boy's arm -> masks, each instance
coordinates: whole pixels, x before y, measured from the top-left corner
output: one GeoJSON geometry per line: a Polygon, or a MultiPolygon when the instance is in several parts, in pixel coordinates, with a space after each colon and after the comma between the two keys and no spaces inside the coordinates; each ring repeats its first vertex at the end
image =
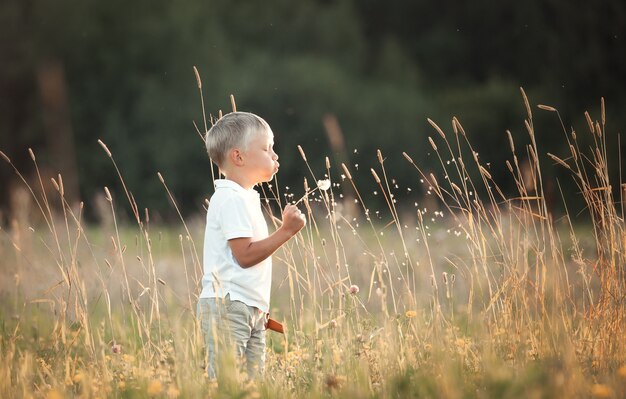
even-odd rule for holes
{"type": "Polygon", "coordinates": [[[228,242],[234,257],[242,268],[248,268],[261,262],[270,256],[281,246],[305,226],[306,220],[304,216],[298,208],[294,205],[287,205],[283,211],[282,224],[275,232],[264,239],[255,241],[248,237],[231,239],[228,242]]]}

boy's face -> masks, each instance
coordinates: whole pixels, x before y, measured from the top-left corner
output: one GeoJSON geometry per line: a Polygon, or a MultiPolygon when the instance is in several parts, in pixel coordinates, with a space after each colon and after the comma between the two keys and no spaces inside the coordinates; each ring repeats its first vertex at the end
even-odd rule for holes
{"type": "Polygon", "coordinates": [[[280,164],[277,162],[278,156],[273,149],[274,142],[272,130],[267,129],[263,129],[254,134],[248,144],[247,148],[244,152],[244,167],[249,178],[256,183],[266,182],[270,181],[278,170],[280,164]]]}

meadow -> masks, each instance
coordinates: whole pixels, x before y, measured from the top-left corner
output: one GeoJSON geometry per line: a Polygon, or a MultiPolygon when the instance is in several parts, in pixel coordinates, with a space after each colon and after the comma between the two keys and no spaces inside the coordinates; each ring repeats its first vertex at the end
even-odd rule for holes
{"type": "MultiPolygon", "coordinates": [[[[430,120],[433,135],[420,147],[439,160],[439,168],[427,171],[413,160],[414,154],[372,154],[377,165],[369,170],[326,160],[326,168],[316,171],[307,160],[306,148],[298,147],[304,179],[302,187],[281,187],[279,180],[262,187],[270,230],[278,225],[280,205],[299,200],[309,222],[303,231],[275,254],[271,315],[286,324],[286,334],[268,332],[266,378],[252,384],[231,364],[234,372],[210,383],[203,374],[204,354],[195,313],[202,268],[203,217],[181,219],[178,225],[152,223],[149,212],[136,203],[111,150],[101,141],[102,155],[110,158],[121,179],[118,187],[105,187],[99,204],[76,206],[65,201],[62,176],[24,185],[24,204],[31,207],[0,232],[0,398],[120,397],[313,398],[336,397],[375,398],[530,398],[577,397],[617,398],[626,396],[626,236],[622,203],[625,184],[610,181],[606,153],[613,137],[607,138],[604,104],[597,119],[586,113],[587,132],[561,131],[570,148],[569,154],[546,154],[536,144],[532,112],[547,112],[560,119],[558,110],[546,105],[531,105],[521,90],[527,114],[523,122],[529,142],[520,146],[509,132],[510,160],[504,165],[490,165],[474,149],[460,121],[454,118],[447,129],[430,120]],[[566,212],[556,219],[544,192],[546,168],[565,168],[572,178],[558,184],[575,184],[586,209],[580,214],[566,212]],[[385,167],[386,156],[403,156],[415,179],[411,186],[400,186],[385,167]],[[518,190],[505,195],[491,175],[496,168],[505,168],[518,190]],[[84,206],[98,206],[102,221],[98,226],[83,222],[84,206]],[[363,181],[375,182],[376,192],[361,192],[363,181]],[[590,147],[578,145],[582,134],[592,138],[590,147]],[[387,204],[379,210],[368,207],[373,202],[387,204]]],[[[166,177],[159,175],[164,191],[179,214],[175,193],[169,191],[166,177]]],[[[3,167],[14,167],[7,154],[2,153],[3,167]]]]}

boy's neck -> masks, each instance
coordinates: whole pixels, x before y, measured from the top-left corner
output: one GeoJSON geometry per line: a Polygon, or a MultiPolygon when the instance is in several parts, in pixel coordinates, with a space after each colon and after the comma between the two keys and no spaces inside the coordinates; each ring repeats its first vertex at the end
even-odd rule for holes
{"type": "Polygon", "coordinates": [[[228,173],[221,172],[223,173],[226,180],[230,180],[236,183],[246,190],[249,190],[253,188],[257,183],[249,180],[243,175],[237,173],[233,173],[232,171],[228,173]]]}

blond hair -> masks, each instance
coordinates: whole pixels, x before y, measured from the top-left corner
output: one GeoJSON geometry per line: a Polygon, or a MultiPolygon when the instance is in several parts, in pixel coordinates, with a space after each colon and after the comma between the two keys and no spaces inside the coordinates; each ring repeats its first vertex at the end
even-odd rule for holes
{"type": "Polygon", "coordinates": [[[209,130],[206,134],[205,141],[208,154],[211,159],[221,168],[226,158],[228,151],[234,148],[238,148],[245,150],[252,136],[262,130],[266,131],[270,130],[269,126],[265,120],[254,114],[246,112],[232,112],[225,115],[216,122],[209,130]]]}

